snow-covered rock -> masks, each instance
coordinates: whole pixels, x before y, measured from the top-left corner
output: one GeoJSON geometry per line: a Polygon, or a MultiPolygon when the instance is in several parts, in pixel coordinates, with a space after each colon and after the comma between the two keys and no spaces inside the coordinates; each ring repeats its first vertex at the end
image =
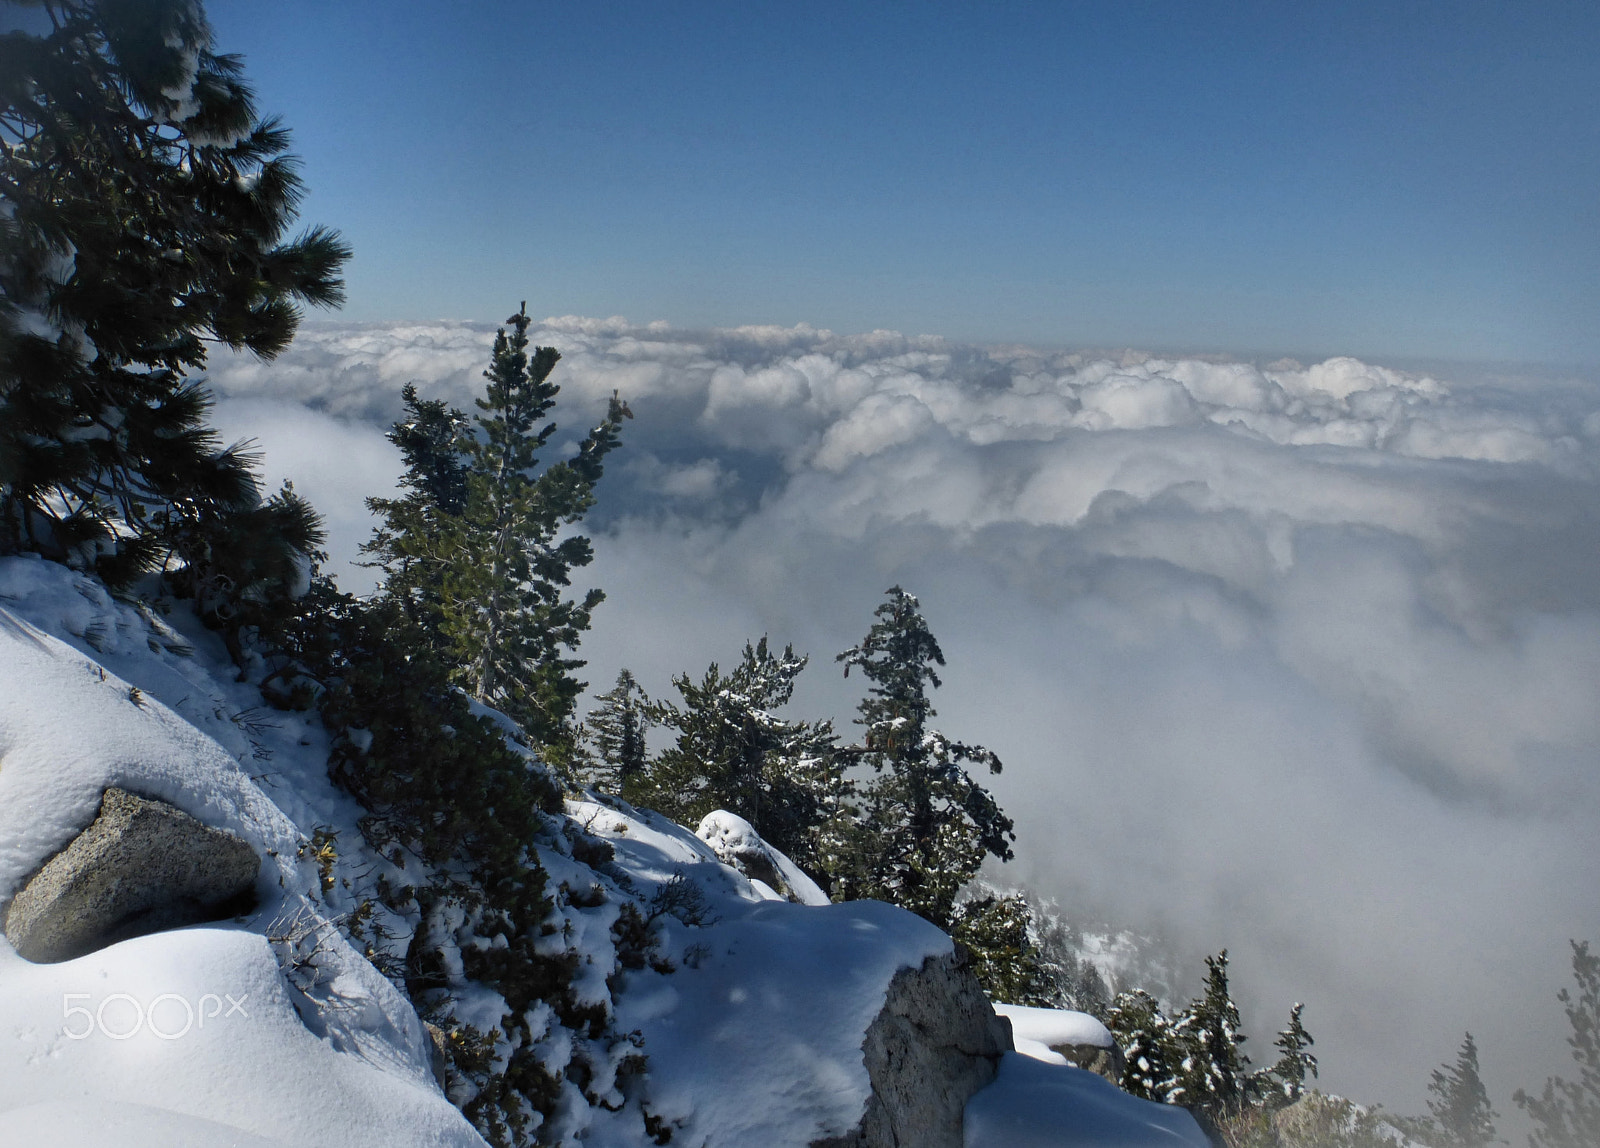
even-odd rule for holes
{"type": "Polygon", "coordinates": [[[809,877],[784,854],[765,841],[748,821],[728,811],[717,809],[703,818],[695,834],[709,845],[720,860],[787,899],[801,904],[818,905],[828,904],[830,899],[809,877]]]}
{"type": "Polygon", "coordinates": [[[1110,1030],[1096,1018],[1083,1012],[1004,1004],[996,1004],[995,1011],[1011,1022],[1016,1051],[1047,1063],[1070,1064],[1092,1071],[1114,1084],[1121,1082],[1125,1059],[1110,1030]]]}
{"type": "Polygon", "coordinates": [[[261,861],[249,845],[230,832],[213,828],[164,802],[149,800],[114,787],[105,791],[97,819],[45,865],[13,899],[5,918],[4,935],[21,957],[38,963],[74,958],[128,937],[215,920],[241,908],[252,909],[253,892],[261,861]]]}

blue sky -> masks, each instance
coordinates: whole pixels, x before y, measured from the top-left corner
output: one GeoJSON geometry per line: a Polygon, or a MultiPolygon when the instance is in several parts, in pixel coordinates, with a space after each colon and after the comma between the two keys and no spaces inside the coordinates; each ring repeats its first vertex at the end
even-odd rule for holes
{"type": "Polygon", "coordinates": [[[207,6],[223,50],[243,52],[265,109],[286,117],[312,189],[304,218],[340,228],[355,246],[347,318],[501,318],[524,296],[537,314],[622,315],[683,325],[807,322],[845,332],[887,328],[973,340],[1177,349],[1600,364],[1600,114],[1600,8],[1585,4],[1387,3],[725,4],[214,3],[207,6]]]}

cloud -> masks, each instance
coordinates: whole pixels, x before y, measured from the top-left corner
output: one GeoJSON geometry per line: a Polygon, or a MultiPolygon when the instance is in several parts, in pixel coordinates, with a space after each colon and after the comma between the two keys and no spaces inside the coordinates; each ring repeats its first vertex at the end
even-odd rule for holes
{"type": "Polygon", "coordinates": [[[218,401],[211,419],[226,441],[252,440],[262,460],[261,469],[264,491],[270,493],[287,480],[320,511],[328,534],[329,567],[346,589],[362,593],[374,588],[374,572],[359,567],[359,545],[369,536],[373,519],[364,505],[365,497],[392,495],[402,468],[399,451],[384,438],[384,429],[375,423],[341,420],[294,403],[276,400],[239,398],[218,401]]]}
{"type": "MultiPolygon", "coordinates": [[[[859,639],[884,588],[898,581],[919,594],[950,661],[938,719],[952,734],[992,745],[1007,763],[995,786],[1020,827],[1014,873],[1061,897],[1167,933],[1192,956],[1229,946],[1258,1060],[1293,999],[1304,999],[1329,1086],[1415,1112],[1430,1070],[1473,1030],[1496,1101],[1566,1066],[1555,989],[1566,980],[1565,938],[1600,937],[1600,440],[1600,393],[1583,380],[1457,379],[1337,358],[1313,364],[983,348],[883,331],[852,337],[806,326],[695,330],[566,317],[537,324],[533,336],[562,350],[563,428],[580,432],[618,389],[637,414],[591,516],[598,561],[574,583],[608,591],[583,650],[598,689],[626,664],[658,695],[674,673],[728,658],[761,632],[813,654],[796,707],[849,725],[857,683],[838,676],[830,656],[859,639]]],[[[363,530],[360,498],[391,486],[398,466],[381,435],[404,381],[470,410],[493,328],[445,323],[312,327],[274,364],[221,361],[212,375],[231,433],[256,433],[278,471],[299,473],[340,533],[363,530]]]]}

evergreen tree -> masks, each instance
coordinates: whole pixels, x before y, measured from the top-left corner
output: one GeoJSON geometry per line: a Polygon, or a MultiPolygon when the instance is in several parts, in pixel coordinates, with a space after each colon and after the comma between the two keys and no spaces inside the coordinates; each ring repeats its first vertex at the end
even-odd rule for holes
{"type": "Polygon", "coordinates": [[[497,333],[474,431],[468,431],[463,414],[436,400],[420,400],[409,386],[404,393],[407,414],[389,436],[405,454],[404,497],[370,503],[384,522],[366,549],[386,572],[386,588],[419,623],[421,638],[435,644],[457,681],[474,698],[510,716],[549,754],[559,756],[573,749],[573,704],[585,685],[572,674],[585,663],[567,653],[576,648],[603,593],[593,589],[577,600],[564,596],[573,570],[589,564],[594,556],[588,537],[568,531],[591,507],[605,457],[618,445],[621,420],[632,414],[614,394],[603,421],[588,433],[573,458],[540,466],[540,457],[558,427],[546,421],[560,388],[549,378],[560,356],[554,348],[538,347],[530,357],[526,305],[497,333]]]}
{"type": "Polygon", "coordinates": [[[441,400],[421,400],[413,384],[405,385],[402,394],[406,415],[392,427],[386,438],[400,449],[406,467],[399,482],[405,495],[393,499],[367,498],[367,506],[381,521],[362,550],[385,574],[385,590],[426,634],[430,646],[438,650],[444,642],[438,630],[442,600],[442,584],[448,557],[441,544],[446,527],[465,512],[468,493],[467,453],[471,427],[464,413],[441,400]]]}
{"type": "Polygon", "coordinates": [[[1579,1071],[1575,1081],[1558,1077],[1547,1080],[1541,1095],[1533,1096],[1520,1089],[1514,1095],[1515,1102],[1528,1113],[1536,1125],[1529,1138],[1530,1148],[1591,1148],[1600,1143],[1600,957],[1591,953],[1589,943],[1572,941],[1572,965],[1578,992],[1562,989],[1557,996],[1563,1003],[1572,1032],[1567,1041],[1579,1071]]]}
{"type": "Polygon", "coordinates": [[[1496,1117],[1479,1074],[1478,1051],[1472,1035],[1467,1032],[1454,1066],[1444,1065],[1433,1071],[1428,1088],[1432,1148],[1485,1148],[1499,1142],[1494,1123],[1496,1117]]]}
{"type": "Polygon", "coordinates": [[[1240,1031],[1240,1016],[1230,994],[1228,979],[1228,956],[1226,948],[1215,957],[1206,957],[1207,973],[1205,991],[1180,1018],[1173,1028],[1185,1051],[1179,1075],[1184,1104],[1205,1113],[1214,1123],[1238,1114],[1247,1102],[1245,1067],[1251,1062],[1241,1047],[1247,1039],[1240,1031]]]}
{"type": "Polygon", "coordinates": [[[285,240],[303,191],[282,125],[258,116],[238,57],[216,54],[201,4],[183,0],[48,0],[40,5],[51,30],[0,33],[0,553],[31,550],[123,582],[145,568],[175,562],[179,589],[205,596],[213,619],[248,591],[259,599],[302,580],[316,534],[314,514],[290,490],[263,501],[246,451],[224,447],[204,422],[209,398],[188,376],[205,365],[207,340],[269,358],[289,344],[299,320],[298,302],[332,306],[342,301],[341,269],[349,250],[322,227],[285,240]]]}
{"type": "Polygon", "coordinates": [[[465,510],[447,531],[449,560],[443,577],[442,629],[453,650],[463,684],[475,698],[514,717],[540,745],[569,744],[572,706],[584,685],[571,675],[585,663],[562,652],[576,647],[604,593],[592,588],[580,601],[563,597],[573,569],[588,565],[594,556],[588,537],[562,531],[580,520],[592,504],[605,456],[618,445],[621,420],[632,415],[614,394],[604,420],[590,431],[572,459],[550,464],[534,478],[539,455],[556,431],[554,422],[539,425],[552,407],[560,387],[549,380],[560,354],[552,347],[536,347],[531,360],[527,352],[529,319],[524,304],[495,337],[486,397],[477,400],[479,434],[468,443],[469,469],[465,510]]]}
{"type": "Polygon", "coordinates": [[[1167,1017],[1154,997],[1141,989],[1118,994],[1108,1010],[1106,1022],[1127,1058],[1121,1085],[1124,1090],[1137,1097],[1163,1103],[1190,1104],[1184,1081],[1185,1043],[1171,1019],[1167,1017]]]}
{"type": "Polygon", "coordinates": [[[677,731],[675,744],[662,752],[625,795],[692,826],[713,809],[725,809],[746,819],[762,837],[811,873],[824,871],[828,850],[822,831],[838,814],[847,792],[834,749],[835,736],[831,723],[786,719],[775,713],[791,700],[796,678],[808,662],[786,645],[781,655],[773,653],[765,636],[755,646],[747,643],[739,666],[725,675],[714,662],[697,684],[686,673],[673,679],[683,703],[658,702],[649,711],[653,721],[677,731]]]}
{"type": "Polygon", "coordinates": [[[895,585],[875,612],[876,620],[861,644],[837,655],[848,673],[858,668],[870,684],[867,697],[859,704],[857,724],[865,727],[864,743],[853,752],[875,771],[863,790],[856,842],[842,875],[846,896],[881,899],[901,905],[944,929],[952,927],[957,893],[973,879],[986,855],[1009,861],[1014,827],[989,792],[972,779],[962,763],[982,765],[995,774],[1002,768],[998,756],[983,747],[956,742],[927,724],[936,713],[927,694],[941,684],[935,668],[946,661],[919,610],[918,600],[895,585]]]}
{"type": "Polygon", "coordinates": [[[1318,1058],[1307,1050],[1316,1043],[1301,1021],[1304,1004],[1297,1002],[1292,1007],[1288,1028],[1278,1033],[1274,1045],[1281,1052],[1278,1059],[1270,1068],[1251,1076],[1251,1091],[1270,1109],[1292,1104],[1305,1094],[1307,1073],[1314,1078],[1319,1074],[1318,1058]]]}
{"type": "Polygon", "coordinates": [[[598,705],[590,711],[585,726],[588,740],[602,764],[601,776],[597,779],[607,791],[619,794],[631,789],[648,766],[646,732],[652,723],[649,714],[649,700],[628,669],[622,669],[612,689],[597,696],[598,705]]]}
{"type": "Polygon", "coordinates": [[[958,904],[949,930],[952,938],[966,946],[972,958],[972,968],[989,999],[994,1002],[1056,1008],[1054,986],[1033,937],[1034,921],[1030,908],[1021,895],[975,897],[958,904]]]}

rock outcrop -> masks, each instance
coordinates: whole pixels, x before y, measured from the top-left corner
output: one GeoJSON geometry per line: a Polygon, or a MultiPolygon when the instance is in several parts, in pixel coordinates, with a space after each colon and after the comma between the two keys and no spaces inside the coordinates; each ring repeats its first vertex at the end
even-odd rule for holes
{"type": "Polygon", "coordinates": [[[995,1079],[1002,1055],[1013,1047],[1009,1022],[995,1014],[961,949],[952,954],[928,958],[919,969],[902,969],[890,983],[883,1008],[867,1031],[862,1050],[873,1091],[859,1126],[847,1135],[813,1142],[813,1148],[963,1148],[963,1111],[969,1098],[995,1079]]]}
{"type": "Polygon", "coordinates": [[[1078,1011],[997,1003],[995,1011],[1010,1021],[1016,1050],[1036,1056],[1045,1050],[1060,1056],[1071,1064],[1095,1073],[1115,1085],[1120,1086],[1126,1060],[1111,1031],[1098,1018],[1078,1011]]]}
{"type": "Polygon", "coordinates": [[[261,860],[248,844],[233,834],[209,826],[169,804],[112,788],[105,791],[97,819],[47,863],[14,898],[5,918],[5,937],[23,958],[42,963],[65,961],[130,937],[225,918],[249,906],[261,860]]]}
{"type": "Polygon", "coordinates": [[[1049,1047],[1063,1056],[1074,1065],[1099,1075],[1114,1085],[1120,1087],[1126,1066],[1126,1057],[1115,1043],[1108,1047],[1091,1044],[1057,1044],[1049,1047]]]}
{"type": "Polygon", "coordinates": [[[720,860],[754,881],[758,881],[788,900],[800,903],[827,903],[827,897],[785,857],[764,840],[746,820],[725,810],[716,810],[704,816],[695,834],[708,844],[720,860]]]}

